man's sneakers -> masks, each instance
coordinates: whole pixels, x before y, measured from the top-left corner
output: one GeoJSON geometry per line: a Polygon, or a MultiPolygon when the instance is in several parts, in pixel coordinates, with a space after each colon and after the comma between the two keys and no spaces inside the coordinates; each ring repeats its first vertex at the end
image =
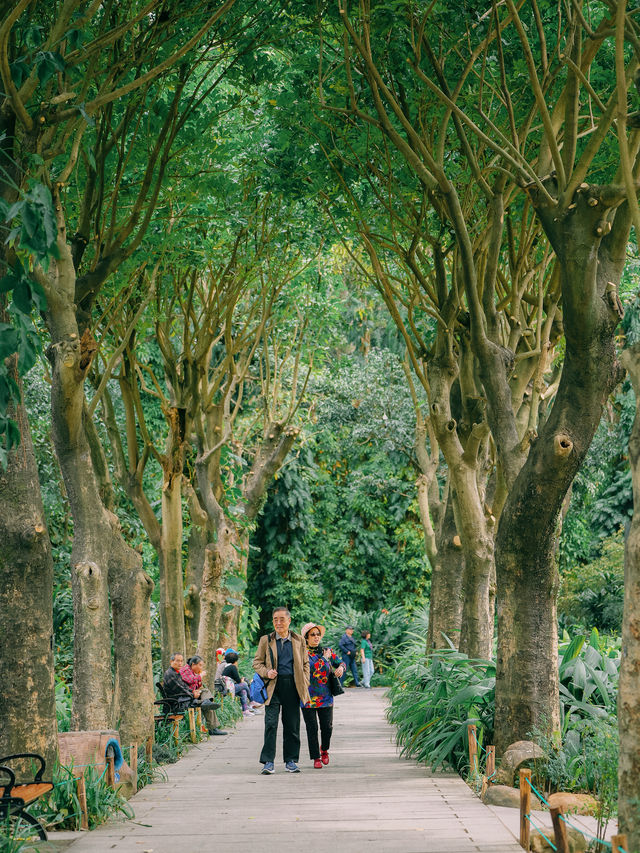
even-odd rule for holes
{"type": "Polygon", "coordinates": [[[323,764],[321,760],[316,758],[313,762],[314,769],[322,769],[323,764]]]}
{"type": "Polygon", "coordinates": [[[328,751],[324,750],[321,750],[321,756],[320,754],[321,762],[324,766],[329,764],[329,756],[328,751]]]}
{"type": "MultiPolygon", "coordinates": [[[[285,768],[287,772],[294,773],[299,773],[300,771],[295,761],[292,760],[285,763],[285,768]]],[[[274,762],[265,762],[262,769],[261,774],[266,775],[270,775],[274,773],[274,762]]]]}
{"type": "Polygon", "coordinates": [[[221,736],[226,735],[229,733],[227,731],[219,729],[220,728],[213,728],[208,730],[208,734],[211,736],[221,736]]]}

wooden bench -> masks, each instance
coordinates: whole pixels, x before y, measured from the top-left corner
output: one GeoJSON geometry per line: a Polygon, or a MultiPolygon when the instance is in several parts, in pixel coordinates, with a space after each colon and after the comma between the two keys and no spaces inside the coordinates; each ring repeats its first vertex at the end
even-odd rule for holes
{"type": "MultiPolygon", "coordinates": [[[[9,825],[24,823],[27,837],[33,838],[35,833],[41,840],[47,841],[47,835],[41,824],[27,812],[26,808],[53,789],[53,783],[41,780],[46,766],[44,758],[38,754],[32,753],[23,753],[10,755],[0,758],[0,777],[8,777],[8,782],[0,786],[0,824],[8,820],[9,825]],[[40,763],[40,767],[36,772],[33,780],[29,782],[17,782],[15,773],[6,763],[17,759],[32,759],[40,763]]],[[[22,826],[18,831],[22,835],[22,826]]]]}

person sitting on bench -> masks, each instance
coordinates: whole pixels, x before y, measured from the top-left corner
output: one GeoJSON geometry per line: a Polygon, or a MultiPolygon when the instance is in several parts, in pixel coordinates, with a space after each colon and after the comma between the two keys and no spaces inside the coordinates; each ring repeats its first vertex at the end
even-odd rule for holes
{"type": "MultiPolygon", "coordinates": [[[[201,707],[206,720],[209,735],[223,735],[228,733],[219,729],[215,712],[220,705],[214,701],[211,692],[202,686],[202,679],[200,673],[202,669],[202,658],[198,658],[197,673],[191,666],[184,664],[184,656],[180,653],[173,653],[170,658],[170,665],[164,675],[163,684],[167,697],[176,700],[183,709],[190,707],[201,707]],[[183,676],[183,670],[194,685],[193,689],[183,676]]],[[[197,658],[190,658],[191,662],[197,658]]]]}

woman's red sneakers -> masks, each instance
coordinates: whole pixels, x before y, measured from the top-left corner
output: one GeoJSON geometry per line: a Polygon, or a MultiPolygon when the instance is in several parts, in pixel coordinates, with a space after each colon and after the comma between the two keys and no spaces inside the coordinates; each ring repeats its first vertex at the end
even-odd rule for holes
{"type": "Polygon", "coordinates": [[[328,751],[324,750],[321,750],[321,760],[322,764],[327,765],[329,764],[329,756],[328,751]]]}
{"type": "Polygon", "coordinates": [[[322,761],[319,759],[315,759],[313,763],[314,767],[314,769],[322,769],[322,761]]]}

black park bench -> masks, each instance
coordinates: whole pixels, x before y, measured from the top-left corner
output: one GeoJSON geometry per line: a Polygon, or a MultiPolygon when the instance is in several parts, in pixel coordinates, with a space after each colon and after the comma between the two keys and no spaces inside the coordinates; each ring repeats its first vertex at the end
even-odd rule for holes
{"type": "Polygon", "coordinates": [[[41,824],[26,811],[28,807],[53,789],[53,783],[41,779],[46,766],[44,758],[38,754],[32,753],[22,753],[0,757],[0,835],[8,827],[10,831],[21,837],[32,839],[37,835],[42,840],[47,841],[47,835],[41,824]],[[36,772],[32,781],[24,782],[17,782],[15,771],[7,764],[18,759],[32,759],[41,765],[36,772]]]}

